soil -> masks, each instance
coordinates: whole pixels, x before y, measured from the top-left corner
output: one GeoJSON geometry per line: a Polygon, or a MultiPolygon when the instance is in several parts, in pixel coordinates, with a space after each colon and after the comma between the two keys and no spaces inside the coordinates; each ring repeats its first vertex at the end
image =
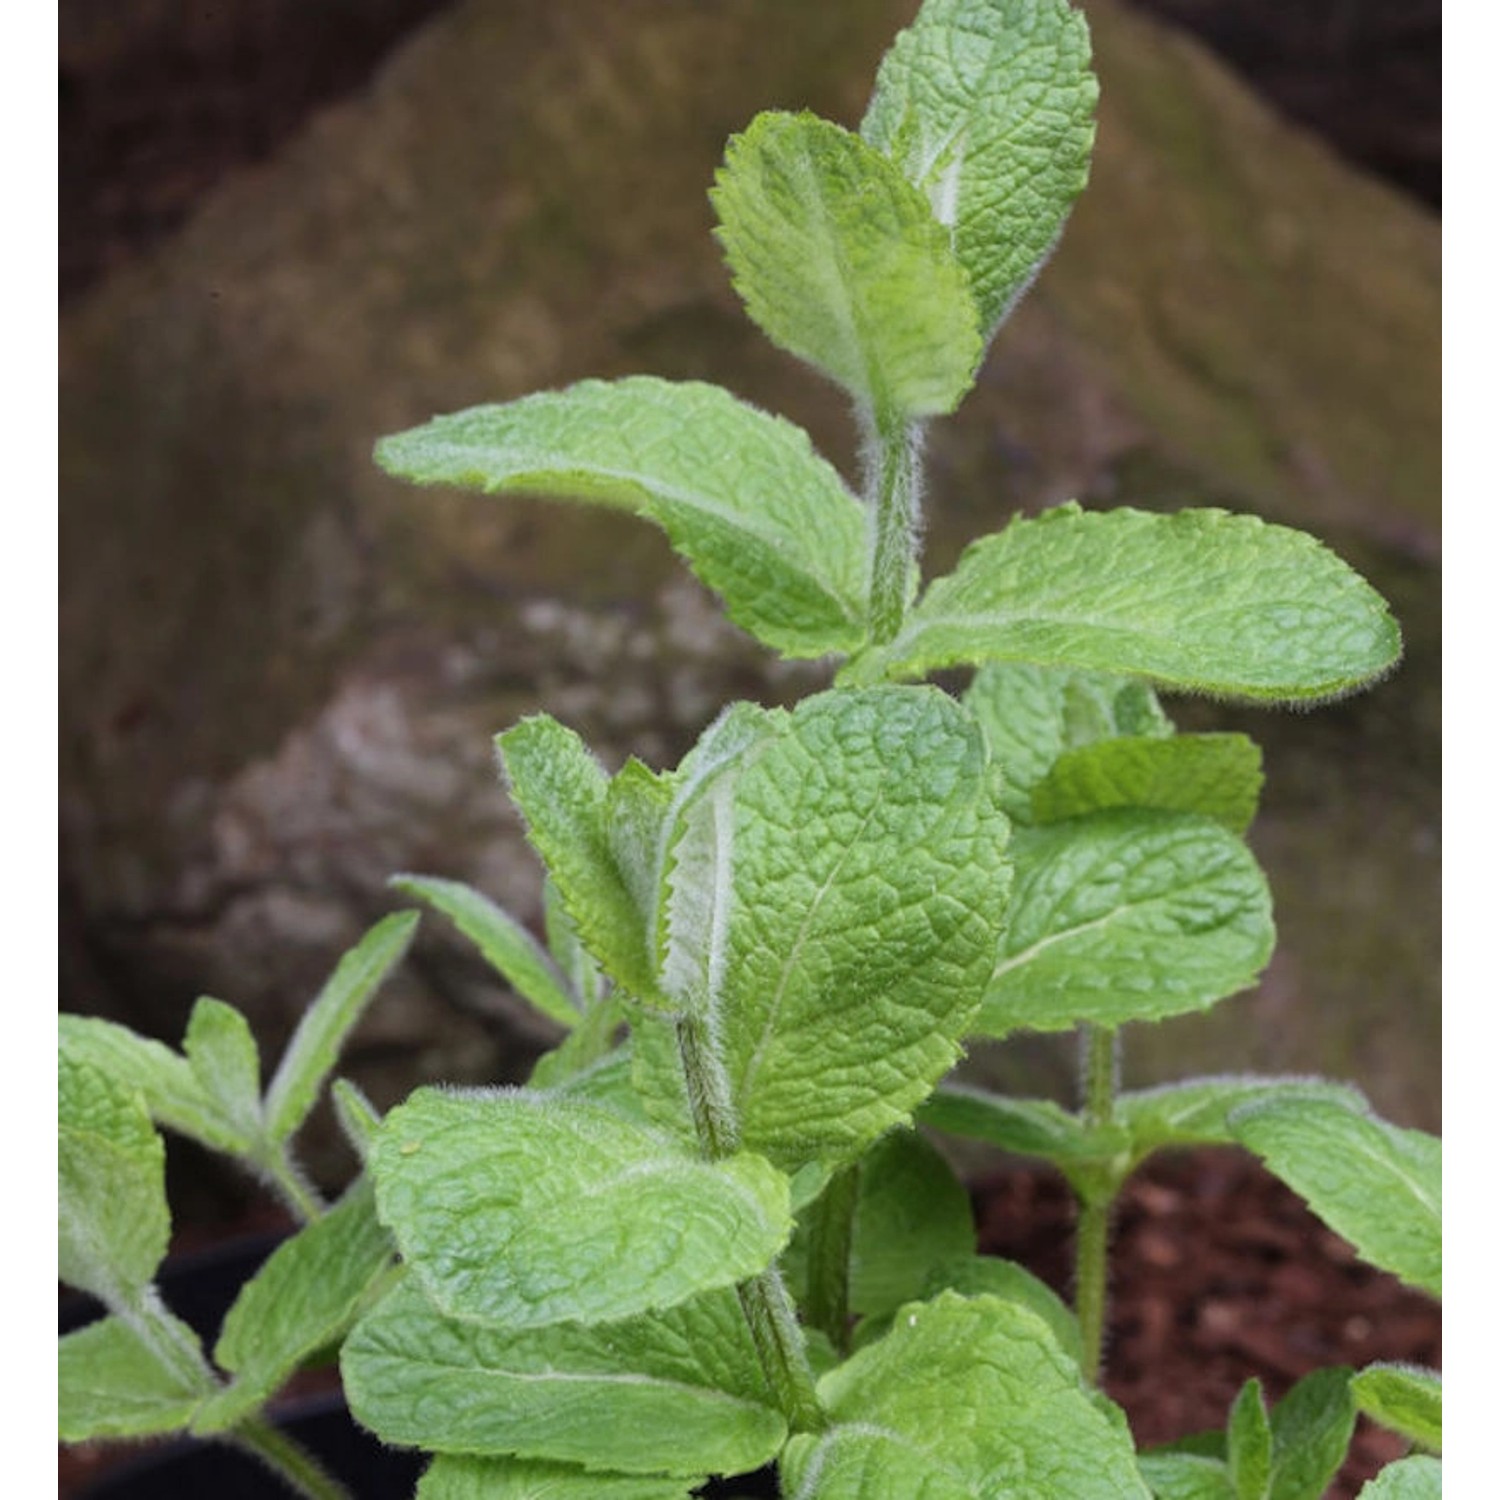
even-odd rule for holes
{"type": "MultiPolygon", "coordinates": [[[[1321,1366],[1391,1360],[1441,1367],[1441,1313],[1438,1304],[1359,1262],[1350,1247],[1316,1221],[1297,1197],[1241,1152],[1204,1150],[1159,1156],[1139,1172],[1124,1193],[1116,1224],[1106,1390],[1124,1409],[1141,1446],[1221,1427],[1243,1381],[1258,1376],[1273,1403],[1302,1375],[1321,1366]]],[[[1073,1205],[1062,1179],[1047,1169],[1017,1165],[979,1181],[974,1194],[981,1250],[1020,1261],[1065,1297],[1070,1293],[1073,1205]]],[[[1405,1451],[1400,1440],[1360,1419],[1350,1457],[1329,1500],[1347,1500],[1381,1466],[1405,1451]]],[[[60,1500],[74,1500],[82,1485],[134,1450],[116,1445],[86,1445],[60,1455],[60,1500]]],[[[329,1387],[332,1371],[299,1378],[297,1395],[329,1387]]],[[[240,1233],[281,1227],[265,1216],[235,1228],[240,1233]]],[[[202,1229],[179,1241],[179,1248],[203,1243],[202,1229]]]]}

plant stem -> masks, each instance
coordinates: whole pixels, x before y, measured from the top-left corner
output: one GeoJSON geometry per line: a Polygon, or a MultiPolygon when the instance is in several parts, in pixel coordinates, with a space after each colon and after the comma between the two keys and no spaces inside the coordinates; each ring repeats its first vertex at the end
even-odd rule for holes
{"type": "Polygon", "coordinates": [[[919,544],[919,532],[923,429],[920,423],[885,422],[866,417],[864,450],[870,533],[870,566],[868,592],[870,627],[873,641],[880,645],[895,638],[904,620],[908,601],[908,585],[919,544]]]}
{"type": "MultiPolygon", "coordinates": [[[[1108,1243],[1116,1189],[1102,1187],[1089,1192],[1080,1192],[1075,1271],[1076,1305],[1083,1350],[1082,1372],[1089,1383],[1097,1383],[1102,1372],[1104,1334],[1107,1306],[1108,1243]]],[[[1119,1038],[1116,1029],[1085,1025],[1081,1028],[1081,1066],[1085,1122],[1094,1128],[1112,1123],[1118,1082],[1119,1038]]]]}
{"type": "Polygon", "coordinates": [[[223,1440],[250,1453],[259,1459],[304,1500],[353,1500],[351,1493],[322,1467],[300,1444],[268,1422],[252,1418],[223,1435],[223,1440]]]}
{"type": "Polygon", "coordinates": [[[827,1427],[827,1416],[816,1393],[815,1378],[807,1357],[803,1337],[780,1272],[774,1265],[760,1275],[736,1288],[761,1364],[782,1411],[794,1433],[818,1432],[827,1427]]]}
{"type": "Polygon", "coordinates": [[[808,1285],[805,1310],[809,1324],[825,1333],[841,1356],[849,1351],[849,1270],[859,1183],[858,1162],[836,1171],[810,1210],[808,1224],[808,1285]]]}
{"type": "Polygon", "coordinates": [[[257,1163],[266,1182],[272,1188],[301,1223],[309,1223],[321,1217],[326,1210],[326,1206],[289,1153],[284,1144],[267,1150],[265,1154],[257,1163]]]}
{"type": "Polygon", "coordinates": [[[700,1016],[690,1015],[677,1019],[676,1032],[689,1105],[699,1142],[710,1159],[722,1159],[739,1149],[739,1130],[722,1064],[712,1042],[708,1022],[700,1016]]]}

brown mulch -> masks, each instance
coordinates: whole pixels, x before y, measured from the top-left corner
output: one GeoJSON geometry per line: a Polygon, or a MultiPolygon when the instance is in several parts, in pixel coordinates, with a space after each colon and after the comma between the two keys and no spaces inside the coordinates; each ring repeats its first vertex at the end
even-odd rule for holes
{"type": "MultiPolygon", "coordinates": [[[[1441,1313],[1438,1304],[1357,1260],[1351,1248],[1313,1217],[1299,1198],[1241,1152],[1208,1149],[1163,1156],[1148,1163],[1126,1187],[1116,1219],[1105,1388],[1127,1413],[1138,1444],[1144,1446],[1223,1426],[1232,1401],[1245,1380],[1257,1375],[1273,1403],[1302,1375],[1323,1366],[1391,1360],[1441,1367],[1441,1313]]],[[[1061,1178],[1048,1170],[1020,1167],[986,1180],[975,1189],[982,1251],[1022,1262],[1063,1296],[1070,1295],[1073,1202],[1061,1178]]],[[[1360,1419],[1349,1459],[1329,1500],[1347,1500],[1379,1468],[1405,1450],[1402,1441],[1360,1419]]]]}

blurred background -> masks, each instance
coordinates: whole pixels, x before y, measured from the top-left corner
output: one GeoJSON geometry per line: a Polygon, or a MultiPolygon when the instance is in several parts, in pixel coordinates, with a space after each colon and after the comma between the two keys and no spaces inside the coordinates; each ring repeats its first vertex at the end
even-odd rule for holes
{"type": "MultiPolygon", "coordinates": [[[[764,107],[806,107],[856,126],[881,55],[914,0],[61,0],[62,1003],[178,1042],[194,997],[210,992],[247,1010],[272,1059],[342,949],[393,903],[384,882],[399,869],[467,879],[529,920],[537,916],[538,873],[493,775],[492,735],[543,705],[615,762],[629,753],[671,764],[729,696],[788,702],[827,680],[818,667],[778,665],[719,616],[653,531],[615,516],[401,488],[370,465],[374,438],[439,412],[598,374],[710,379],[799,422],[849,475],[854,438],[839,395],[766,343],[739,310],[713,243],[706,192],[726,138],[764,107]]],[[[1060,502],[1241,508],[1315,531],[1386,592],[1407,633],[1404,665],[1374,692],[1306,714],[1169,703],[1184,728],[1243,728],[1266,746],[1268,787],[1252,840],[1277,893],[1280,950],[1256,992],[1128,1040],[1127,1083],[1145,1084],[1190,1070],[1323,1072],[1355,1080],[1399,1123],[1439,1126],[1439,7],[1435,1],[1086,0],[1102,90],[1093,181],[1034,291],[999,336],[973,397],[930,435],[929,571],[1015,511],[1060,502]]],[[[357,1035],[345,1069],[384,1107],[422,1080],[518,1080],[550,1039],[436,917],[357,1035]]],[[[1068,1095],[1068,1048],[1024,1037],[973,1058],[974,1069],[1017,1091],[1068,1095]]],[[[344,1165],[326,1129],[313,1163],[327,1177],[344,1165]]]]}

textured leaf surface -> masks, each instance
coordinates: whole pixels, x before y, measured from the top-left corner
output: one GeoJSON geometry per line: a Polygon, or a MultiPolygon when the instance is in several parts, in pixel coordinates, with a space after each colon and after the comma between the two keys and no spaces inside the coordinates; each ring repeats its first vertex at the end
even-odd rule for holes
{"type": "Polygon", "coordinates": [[[1065,751],[1031,792],[1034,819],[1046,823],[1119,807],[1136,807],[1193,813],[1214,819],[1233,833],[1244,834],[1254,817],[1263,781],[1260,747],[1243,734],[1182,735],[1168,739],[1126,738],[1107,740],[1065,751]]]}
{"type": "Polygon", "coordinates": [[[996,1038],[1018,1029],[1059,1030],[1085,1021],[1108,1026],[1201,1010],[1251,984],[1271,954],[1274,936],[1267,885],[1248,848],[1217,824],[1191,815],[1124,809],[1016,832],[1012,845],[1017,879],[998,962],[975,1027],[996,1038]]]}
{"type": "Polygon", "coordinates": [[[1008,884],[1004,855],[1008,826],[989,794],[978,728],[960,706],[936,690],[883,689],[823,694],[800,703],[783,733],[740,776],[735,787],[731,903],[720,986],[709,1007],[744,1145],[791,1171],[816,1156],[847,1159],[907,1116],[954,1060],[992,962],[1008,884]]]}
{"type": "Polygon", "coordinates": [[[1436,1296],[1441,1296],[1441,1140],[1424,1132],[1394,1127],[1374,1117],[1328,1100],[1306,1099],[1275,1100],[1249,1106],[1230,1117],[1235,1136],[1264,1160],[1268,1168],[1297,1192],[1326,1224],[1352,1243],[1363,1259],[1436,1296]]]}
{"type": "Polygon", "coordinates": [[[1137,1462],[1155,1500],[1238,1500],[1226,1463],[1219,1459],[1195,1454],[1169,1452],[1142,1454],[1137,1462]]]}
{"type": "Polygon", "coordinates": [[[930,1273],[927,1295],[935,1296],[947,1288],[964,1297],[991,1296],[1019,1304],[1042,1319],[1065,1354],[1076,1362],[1082,1360],[1082,1341],[1077,1319],[1071,1309],[1045,1282],[1017,1263],[993,1256],[971,1255],[960,1260],[943,1264],[930,1273]]]}
{"type": "Polygon", "coordinates": [[[99,1070],[60,1051],[58,1061],[58,1277],[66,1283],[93,1294],[113,1310],[135,1303],[153,1276],[168,1246],[170,1219],[165,1195],[164,1148],[139,1097],[99,1070]]]}
{"type": "Polygon", "coordinates": [[[1027,824],[1033,821],[1032,792],[1064,752],[1100,741],[1126,736],[1157,738],[1171,736],[1175,729],[1147,683],[1110,674],[1005,660],[982,665],[964,695],[964,702],[974,712],[1003,776],[1002,804],[1012,817],[1027,824]]]}
{"type": "Polygon", "coordinates": [[[520,1328],[567,1320],[604,1321],[678,1303],[700,1291],[732,1284],[760,1273],[786,1243],[791,1227],[787,1181],[761,1158],[745,1153],[712,1164],[689,1154],[658,1132],[584,1099],[516,1090],[461,1093],[422,1089],[387,1117],[370,1158],[382,1220],[392,1229],[408,1265],[437,1305],[452,1316],[520,1328]]]}
{"type": "Polygon", "coordinates": [[[261,1109],[260,1060],[258,1048],[245,1017],[234,1007],[205,996],[195,1003],[184,1038],[184,1051],[192,1071],[204,1094],[233,1125],[236,1136],[249,1144],[258,1140],[262,1128],[261,1109]]]}
{"type": "Polygon", "coordinates": [[[690,1500],[693,1483],[685,1480],[607,1474],[567,1465],[534,1460],[475,1458],[440,1453],[418,1483],[415,1500],[597,1500],[690,1500]]]}
{"type": "MultiPolygon", "coordinates": [[[[140,1437],[185,1428],[211,1386],[206,1373],[198,1380],[183,1370],[163,1365],[129,1325],[113,1315],[60,1338],[58,1349],[59,1438],[69,1443],[92,1439],[140,1437]]],[[[192,1330],[178,1323],[182,1338],[193,1340],[192,1330]]]]}
{"type": "Polygon", "coordinates": [[[373,1188],[362,1178],[335,1207],[279,1246],[242,1290],[227,1314],[214,1353],[218,1365],[237,1376],[234,1384],[212,1402],[197,1425],[199,1431],[216,1431],[234,1424],[268,1398],[307,1358],[344,1335],[373,1286],[392,1261],[392,1239],[375,1217],[373,1188]]]}
{"type": "Polygon", "coordinates": [[[378,921],[344,957],[299,1023],[267,1091],[264,1107],[268,1133],[273,1141],[284,1142],[300,1127],[336,1062],[342,1045],[387,976],[403,958],[420,921],[416,913],[400,912],[378,921]]]}
{"type": "Polygon", "coordinates": [[[1442,1445],[1442,1380],[1437,1372],[1417,1367],[1388,1363],[1377,1363],[1363,1368],[1351,1381],[1351,1390],[1359,1410],[1381,1425],[1428,1449],[1440,1452],[1442,1445]]]}
{"type": "Polygon", "coordinates": [[[1349,1386],[1350,1370],[1342,1367],[1319,1369],[1298,1381],[1271,1413],[1273,1456],[1267,1492],[1269,1500],[1322,1500],[1347,1456],[1356,1420],[1356,1407],[1349,1386]]]}
{"type": "Polygon", "coordinates": [[[1242,1500],[1267,1500],[1272,1473],[1273,1451],[1273,1434],[1260,1380],[1252,1379],[1242,1387],[1233,1404],[1227,1421],[1227,1467],[1235,1493],[1242,1500]]]}
{"type": "Polygon", "coordinates": [[[1087,180],[1097,85],[1089,69],[1089,39],[1084,17],[1063,0],[926,0],[912,26],[900,34],[886,56],[862,128],[864,137],[890,154],[927,196],[941,221],[952,226],[956,251],[972,280],[988,335],[1025,290],[1057,238],[1070,208],[1087,180]]]}
{"type": "Polygon", "coordinates": [[[950,1083],[941,1085],[919,1111],[919,1122],[954,1135],[982,1141],[1012,1153],[1045,1159],[1065,1171],[1123,1153],[1130,1137],[1119,1127],[1087,1127],[1080,1118],[1050,1100],[1000,1096],[970,1086],[950,1083]]]}
{"type": "Polygon", "coordinates": [[[720,221],[717,233],[747,311],[774,342],[827,373],[884,423],[951,412],[969,388],[981,353],[979,314],[948,235],[924,197],[885,156],[857,136],[813,115],[767,112],[730,142],[711,197],[720,221]]]}
{"type": "Polygon", "coordinates": [[[1129,1432],[1097,1404],[1041,1319],[1016,1304],[989,1297],[967,1299],[947,1293],[928,1304],[910,1304],[899,1312],[889,1333],[822,1378],[818,1390],[834,1421],[825,1435],[794,1437],[783,1456],[784,1491],[800,1500],[932,1500],[981,1495],[1064,1495],[1076,1500],[1149,1496],[1136,1468],[1129,1432]]]}
{"type": "Polygon", "coordinates": [[[787,1430],[762,1377],[738,1301],[732,1292],[712,1293],[664,1313],[592,1328],[569,1324],[513,1333],[444,1319],[408,1279],[358,1325],[344,1346],[341,1367],[354,1415],[390,1444],[477,1455],[519,1455],[635,1474],[735,1473],[754,1469],[775,1456],[787,1430]]]}
{"type": "Polygon", "coordinates": [[[864,518],[860,506],[799,427],[755,409],[712,385],[635,377],[614,382],[594,381],[442,417],[377,444],[375,460],[392,475],[424,484],[451,484],[488,493],[514,491],[545,494],[623,509],[656,521],[701,580],[721,595],[735,623],[788,656],[812,657],[855,648],[863,637],[864,518]]]}
{"type": "Polygon", "coordinates": [[[1254,700],[1283,701],[1325,698],[1346,692],[1388,671],[1400,655],[1400,634],[1382,599],[1349,567],[1310,536],[1251,517],[1200,508],[1167,515],[1124,509],[1088,513],[1069,503],[1033,519],[1021,519],[966,549],[955,572],[931,584],[894,641],[851,662],[848,681],[920,676],[937,668],[1003,658],[1145,677],[1165,687],[1254,700]]]}
{"type": "Polygon", "coordinates": [[[1418,1455],[1401,1459],[1388,1465],[1360,1491],[1360,1500],[1440,1500],[1442,1489],[1440,1461],[1431,1457],[1418,1455]]]}
{"type": "Polygon", "coordinates": [[[518,921],[477,891],[462,882],[426,876],[404,875],[392,878],[390,884],[403,893],[428,903],[448,918],[478,948],[485,959],[517,993],[558,1024],[571,1028],[579,1018],[579,1003],[548,954],[518,921]]]}

